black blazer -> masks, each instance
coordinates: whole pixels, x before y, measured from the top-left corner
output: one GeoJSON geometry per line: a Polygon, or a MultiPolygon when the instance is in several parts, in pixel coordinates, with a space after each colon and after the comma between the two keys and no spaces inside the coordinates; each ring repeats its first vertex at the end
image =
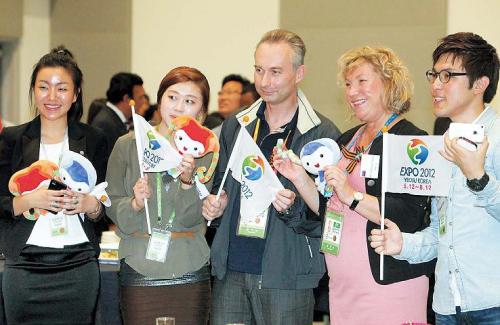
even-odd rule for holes
{"type": "MultiPolygon", "coordinates": [[[[385,204],[385,210],[386,216],[398,225],[402,232],[414,233],[427,227],[428,223],[429,201],[429,197],[397,193],[386,193],[385,204]]],[[[390,256],[384,256],[384,281],[379,280],[379,269],[380,261],[379,256],[370,245],[367,240],[368,253],[371,270],[375,281],[380,284],[389,284],[414,278],[424,275],[433,273],[435,265],[436,259],[429,262],[418,264],[411,264],[406,261],[398,260],[390,256]]],[[[394,125],[388,132],[392,134],[405,135],[426,135],[426,132],[418,128],[407,120],[403,119],[394,125]]],[[[365,178],[365,185],[366,193],[375,197],[379,200],[380,212],[381,210],[381,190],[382,168],[379,168],[378,179],[365,178]]],[[[347,145],[357,131],[362,125],[359,125],[343,133],[338,140],[339,145],[347,145]]],[[[373,143],[368,154],[379,155],[381,158],[380,167],[384,158],[382,154],[382,137],[378,137],[373,143]]],[[[368,220],[366,230],[366,238],[369,236],[372,229],[378,229],[380,226],[368,220]]]]}
{"type": "Polygon", "coordinates": [[[122,122],[119,116],[109,107],[105,106],[99,110],[93,119],[90,125],[97,128],[101,129],[105,133],[107,140],[108,148],[108,152],[107,156],[110,155],[115,143],[119,137],[127,133],[127,129],[126,125],[122,122]]]}
{"type": "MultiPolygon", "coordinates": [[[[41,125],[40,116],[29,122],[18,126],[5,128],[0,136],[0,241],[2,250],[7,258],[16,259],[25,245],[36,222],[26,219],[21,215],[13,216],[13,195],[9,192],[8,183],[11,176],[16,172],[27,167],[39,159],[41,125]]],[[[69,150],[82,154],[91,161],[96,170],[98,183],[105,180],[108,152],[106,138],[103,132],[80,122],[75,122],[68,125],[69,150]]],[[[94,231],[94,223],[86,218],[82,223],[84,231],[96,250],[96,257],[99,253],[99,247],[97,238],[94,231]]]]}

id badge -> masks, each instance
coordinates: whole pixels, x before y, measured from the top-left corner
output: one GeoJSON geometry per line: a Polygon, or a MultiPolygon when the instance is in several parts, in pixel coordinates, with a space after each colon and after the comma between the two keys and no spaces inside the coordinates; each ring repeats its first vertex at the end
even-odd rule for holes
{"type": "Polygon", "coordinates": [[[378,179],[379,166],[380,162],[380,155],[363,154],[361,159],[360,172],[360,176],[366,178],[378,179]]]}
{"type": "Polygon", "coordinates": [[[266,227],[268,218],[268,214],[269,208],[266,208],[263,212],[258,215],[254,217],[244,217],[240,214],[240,219],[238,225],[236,234],[239,236],[249,237],[260,238],[264,239],[266,235],[266,227]]]}
{"type": "Polygon", "coordinates": [[[326,211],[325,222],[322,236],[321,245],[320,251],[334,255],[338,255],[340,248],[340,243],[343,225],[344,216],[336,211],[326,211]]]}
{"type": "Polygon", "coordinates": [[[59,214],[49,214],[48,217],[49,218],[51,235],[53,237],[59,236],[67,234],[67,219],[66,215],[62,213],[57,213],[59,214]]]}
{"type": "Polygon", "coordinates": [[[153,229],[149,241],[146,254],[146,259],[163,263],[165,262],[170,242],[171,238],[171,232],[167,230],[153,229]]]}

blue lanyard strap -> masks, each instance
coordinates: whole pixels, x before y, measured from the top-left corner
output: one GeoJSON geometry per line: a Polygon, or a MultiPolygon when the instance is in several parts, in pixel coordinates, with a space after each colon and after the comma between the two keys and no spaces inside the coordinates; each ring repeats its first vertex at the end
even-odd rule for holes
{"type": "Polygon", "coordinates": [[[388,126],[400,115],[393,113],[387,120],[382,128],[376,135],[366,148],[357,145],[358,140],[363,134],[366,128],[364,124],[363,128],[349,144],[348,147],[342,145],[341,152],[345,158],[352,161],[346,166],[346,171],[351,174],[354,169],[359,161],[360,162],[363,154],[369,151],[374,141],[384,133],[388,132],[388,126]],[[355,145],[357,146],[352,151],[352,147],[355,145]]]}

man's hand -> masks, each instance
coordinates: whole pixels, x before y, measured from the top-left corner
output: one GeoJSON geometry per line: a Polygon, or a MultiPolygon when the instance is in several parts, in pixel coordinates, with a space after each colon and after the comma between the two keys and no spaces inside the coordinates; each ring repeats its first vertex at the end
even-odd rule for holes
{"type": "Polygon", "coordinates": [[[281,189],[276,195],[275,199],[272,203],[275,208],[278,212],[283,212],[287,210],[293,205],[296,195],[294,192],[288,189],[281,189]]]}
{"type": "Polygon", "coordinates": [[[220,217],[223,213],[226,207],[228,202],[228,198],[226,193],[223,189],[220,196],[218,201],[216,195],[210,195],[204,199],[202,209],[202,215],[206,220],[211,221],[215,219],[220,217]]]}
{"type": "Polygon", "coordinates": [[[382,230],[378,229],[373,229],[370,236],[367,238],[370,242],[370,246],[375,249],[375,252],[379,254],[383,253],[387,255],[397,255],[401,253],[403,243],[403,239],[401,231],[395,223],[388,219],[385,219],[384,222],[386,229],[382,230]]]}
{"type": "Polygon", "coordinates": [[[485,158],[489,143],[486,137],[482,143],[478,144],[477,151],[470,151],[464,148],[458,142],[458,137],[450,140],[447,134],[444,137],[444,148],[439,152],[443,157],[449,161],[457,165],[467,179],[478,179],[482,177],[485,172],[484,168],[485,158]]]}

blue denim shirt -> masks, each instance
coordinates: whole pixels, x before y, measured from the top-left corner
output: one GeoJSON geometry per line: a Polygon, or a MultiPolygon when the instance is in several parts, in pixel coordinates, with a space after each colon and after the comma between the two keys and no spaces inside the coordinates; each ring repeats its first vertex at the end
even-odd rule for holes
{"type": "Polygon", "coordinates": [[[485,125],[489,146],[486,156],[485,169],[490,178],[486,187],[481,192],[473,192],[466,185],[466,178],[455,164],[452,168],[452,178],[448,198],[433,198],[432,203],[430,227],[414,234],[403,233],[403,246],[401,254],[394,257],[407,260],[411,263],[418,263],[430,260],[437,256],[436,277],[433,305],[434,311],[446,315],[455,313],[455,305],[460,305],[462,311],[475,311],[500,306],[500,118],[493,108],[487,107],[477,122],[485,125]],[[446,227],[444,234],[439,234],[439,213],[445,213],[446,227]]]}

